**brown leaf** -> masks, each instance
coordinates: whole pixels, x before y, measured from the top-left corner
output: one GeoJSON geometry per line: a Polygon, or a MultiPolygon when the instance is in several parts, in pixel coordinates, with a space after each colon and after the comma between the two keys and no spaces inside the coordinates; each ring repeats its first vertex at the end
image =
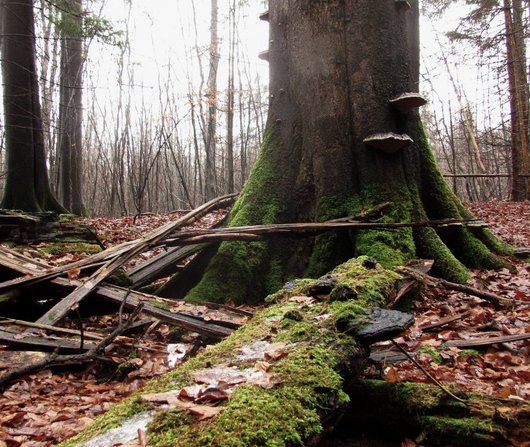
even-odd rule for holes
{"type": "Polygon", "coordinates": [[[68,279],[72,281],[78,279],[81,272],[82,271],[78,268],[75,268],[68,270],[67,275],[68,275],[68,279]]]}
{"type": "Polygon", "coordinates": [[[398,374],[397,370],[393,367],[389,367],[386,372],[385,375],[385,380],[390,383],[396,383],[401,381],[400,375],[398,374]]]}
{"type": "Polygon", "coordinates": [[[197,402],[214,401],[218,401],[227,400],[229,396],[227,392],[221,388],[215,387],[209,387],[200,391],[197,398],[194,400],[197,402]]]}

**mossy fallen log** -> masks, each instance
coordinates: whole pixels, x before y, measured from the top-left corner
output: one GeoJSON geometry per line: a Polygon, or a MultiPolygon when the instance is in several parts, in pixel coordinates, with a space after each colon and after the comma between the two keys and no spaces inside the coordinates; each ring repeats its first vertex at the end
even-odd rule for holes
{"type": "MultiPolygon", "coordinates": [[[[351,405],[341,424],[349,433],[361,431],[375,433],[399,444],[404,438],[416,439],[419,444],[426,446],[498,446],[521,445],[530,438],[530,403],[518,400],[495,398],[478,394],[469,393],[460,395],[465,398],[465,403],[453,400],[434,385],[415,383],[390,383],[378,380],[358,381],[347,391],[352,402],[362,402],[362,405],[351,405]]],[[[337,431],[344,431],[340,426],[337,431]]]]}
{"type": "MultiPolygon", "coordinates": [[[[350,406],[365,405],[356,399],[352,401],[346,392],[350,383],[360,376],[367,359],[366,337],[380,337],[385,329],[373,324],[374,315],[385,314],[373,311],[391,301],[402,277],[394,272],[385,269],[368,258],[363,257],[343,263],[322,280],[295,280],[268,299],[274,303],[256,314],[250,322],[230,336],[174,370],[149,382],[144,389],[112,409],[79,435],[60,445],[67,446],[113,445],[113,439],[126,443],[138,437],[138,433],[145,433],[150,446],[292,446],[317,445],[323,434],[337,423],[350,406]],[[376,334],[367,335],[367,327],[376,327],[376,334]]],[[[398,329],[390,325],[390,331],[395,333],[398,329]]]]}

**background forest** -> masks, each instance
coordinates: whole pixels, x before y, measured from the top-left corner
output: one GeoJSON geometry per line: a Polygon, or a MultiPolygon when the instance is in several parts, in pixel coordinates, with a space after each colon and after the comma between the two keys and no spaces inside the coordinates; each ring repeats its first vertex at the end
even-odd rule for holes
{"type": "MultiPolygon", "coordinates": [[[[268,105],[268,72],[267,55],[268,37],[267,23],[259,20],[260,12],[267,9],[263,1],[211,0],[136,2],[129,1],[37,0],[35,4],[37,62],[46,156],[52,191],[64,207],[77,214],[116,215],[189,209],[216,196],[239,190],[248,176],[262,140],[268,105]]],[[[438,161],[452,187],[463,200],[528,199],[529,164],[528,135],[528,66],[527,57],[529,0],[432,0],[423,2],[422,33],[422,93],[430,102],[421,112],[438,161]]],[[[6,173],[3,113],[0,123],[0,172],[6,173]]]]}

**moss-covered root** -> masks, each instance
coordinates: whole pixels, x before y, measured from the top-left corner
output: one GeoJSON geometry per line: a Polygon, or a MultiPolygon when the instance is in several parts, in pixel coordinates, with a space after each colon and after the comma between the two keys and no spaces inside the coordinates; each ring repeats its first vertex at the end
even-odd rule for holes
{"type": "Polygon", "coordinates": [[[474,394],[462,395],[467,403],[460,403],[448,397],[438,388],[430,385],[411,383],[400,383],[392,384],[381,381],[363,381],[353,386],[349,391],[352,402],[362,402],[362,405],[352,405],[344,423],[350,430],[360,429],[366,431],[374,430],[379,436],[383,433],[399,441],[406,437],[419,440],[420,445],[431,446],[496,446],[519,445],[530,438],[530,404],[509,400],[497,399],[474,394]]]}
{"type": "MultiPolygon", "coordinates": [[[[261,298],[277,289],[270,289],[271,285],[277,285],[282,273],[274,266],[274,256],[270,256],[269,245],[265,242],[224,242],[208,266],[202,279],[189,293],[185,298],[191,302],[224,302],[228,300],[237,303],[242,303],[248,298],[257,297],[261,298]],[[271,279],[271,276],[276,276],[277,280],[271,279]]],[[[252,174],[235,204],[229,216],[229,226],[242,226],[275,223],[279,212],[279,200],[277,190],[281,173],[274,161],[274,154],[280,142],[275,125],[267,125],[259,158],[253,168],[252,174]]]]}
{"type": "MultiPolygon", "coordinates": [[[[145,389],[100,418],[82,434],[61,445],[66,446],[78,446],[112,428],[120,426],[133,415],[153,410],[155,414],[147,430],[150,446],[206,446],[241,447],[262,445],[267,446],[302,446],[314,441],[325,431],[326,426],[343,412],[349,400],[343,385],[358,376],[365,364],[366,352],[357,343],[353,330],[341,332],[339,323],[362,321],[371,307],[383,305],[400,276],[370,262],[365,257],[342,264],[332,274],[338,278],[337,288],[350,291],[350,301],[340,301],[343,297],[332,291],[327,299],[318,300],[305,294],[315,281],[309,280],[301,281],[294,288],[277,293],[274,298],[277,303],[261,311],[246,325],[229,337],[171,372],[148,383],[145,389]],[[174,390],[174,397],[182,389],[202,382],[197,375],[199,371],[205,371],[229,383],[225,372],[229,368],[239,377],[229,388],[229,398],[216,403],[220,412],[211,418],[203,419],[178,405],[170,409],[148,402],[146,395],[174,390]]],[[[209,385],[218,389],[220,385],[209,385]]]]}

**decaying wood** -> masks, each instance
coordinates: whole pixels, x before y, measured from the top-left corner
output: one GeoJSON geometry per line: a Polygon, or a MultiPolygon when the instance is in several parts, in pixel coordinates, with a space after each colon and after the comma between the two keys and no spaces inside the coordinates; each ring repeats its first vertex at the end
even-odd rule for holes
{"type": "Polygon", "coordinates": [[[111,343],[129,327],[135,320],[141,311],[143,305],[139,304],[132,312],[127,320],[123,320],[112,332],[97,344],[92,346],[84,354],[59,355],[58,349],[49,356],[39,361],[7,372],[0,377],[0,390],[8,384],[14,380],[47,367],[70,364],[80,364],[97,360],[102,360],[101,354],[107,346],[111,343]]]}
{"type": "Polygon", "coordinates": [[[347,391],[353,403],[340,424],[351,433],[359,432],[372,433],[396,441],[387,445],[405,445],[404,438],[420,440],[417,445],[432,446],[452,446],[457,447],[480,446],[500,447],[524,445],[526,440],[530,438],[530,403],[512,399],[495,398],[474,393],[459,393],[460,397],[466,400],[466,405],[448,398],[432,385],[406,382],[400,383],[391,383],[378,380],[356,381],[347,391]]]}
{"type": "Polygon", "coordinates": [[[174,222],[170,222],[152,231],[143,238],[139,239],[124,252],[107,262],[88,278],[84,282],[81,286],[77,288],[36,321],[39,323],[51,325],[55,324],[67,314],[73,306],[77,304],[91,293],[100,284],[107,278],[132,259],[141,253],[156,245],[162,240],[177,230],[192,223],[202,216],[216,209],[227,206],[237,195],[231,194],[210,201],[174,222]]]}
{"type": "Polygon", "coordinates": [[[400,345],[393,339],[391,341],[394,346],[401,352],[430,380],[446,394],[452,398],[460,402],[465,402],[464,400],[457,396],[442,384],[431,374],[415,359],[400,345]]]}
{"type": "Polygon", "coordinates": [[[176,271],[176,264],[199,252],[209,244],[198,244],[184,247],[173,247],[143,263],[137,265],[127,273],[132,282],[132,287],[136,288],[149,283],[157,279],[171,274],[176,271]]]}
{"type": "MultiPolygon", "coordinates": [[[[422,394],[408,393],[403,384],[381,383],[385,393],[373,392],[381,398],[376,405],[366,408],[373,401],[368,398],[356,398],[362,391],[351,389],[350,384],[360,384],[356,379],[364,368],[367,352],[361,346],[359,336],[366,327],[366,315],[372,315],[373,296],[385,296],[389,302],[399,276],[372,264],[363,265],[361,260],[351,260],[331,273],[343,287],[349,281],[356,280],[357,300],[350,302],[334,301],[334,291],[317,299],[306,295],[314,282],[304,283],[296,290],[283,290],[276,295],[276,304],[262,310],[236,333],[155,382],[148,384],[149,391],[138,392],[133,398],[138,414],[148,408],[154,418],[148,429],[149,437],[148,444],[193,446],[206,445],[226,445],[225,441],[235,445],[315,445],[326,428],[334,425],[344,414],[347,407],[344,391],[350,392],[353,410],[381,415],[381,408],[391,407],[404,417],[414,418],[415,424],[403,425],[405,432],[400,441],[406,436],[414,438],[420,434],[418,423],[424,424],[429,439],[438,439],[439,445],[477,445],[471,441],[484,435],[492,436],[491,446],[503,446],[517,428],[494,418],[475,413],[475,400],[466,400],[466,404],[445,399],[439,389],[420,385],[422,394]],[[458,434],[459,420],[464,413],[477,426],[458,434]],[[442,405],[457,406],[459,412],[451,415],[437,410],[442,405]],[[463,441],[455,444],[452,437],[457,433],[463,441]],[[364,287],[371,291],[363,295],[364,287]]],[[[129,403],[122,403],[104,419],[96,420],[95,425],[70,442],[68,446],[85,445],[89,440],[104,445],[107,418],[127,413],[129,403]]]]}
{"type": "Polygon", "coordinates": [[[444,343],[444,347],[456,347],[461,349],[488,346],[495,344],[502,343],[506,343],[530,339],[530,333],[523,334],[515,335],[510,335],[495,337],[473,338],[469,339],[457,340],[450,340],[444,343]]]}
{"type": "MultiPolygon", "coordinates": [[[[54,326],[45,325],[26,321],[17,319],[7,318],[0,318],[0,325],[9,324],[37,329],[40,329],[52,332],[66,334],[71,335],[80,336],[80,331],[71,329],[54,326]]],[[[89,339],[98,340],[102,340],[104,337],[93,333],[84,331],[83,333],[83,337],[89,339]]]]}
{"type": "MultiPolygon", "coordinates": [[[[229,321],[227,323],[208,321],[202,317],[197,315],[179,313],[167,311],[148,303],[157,301],[158,297],[108,284],[103,283],[94,289],[95,295],[113,302],[117,304],[121,303],[125,294],[129,294],[127,302],[125,305],[128,309],[133,308],[141,302],[144,304],[143,312],[163,322],[195,332],[212,339],[221,339],[231,334],[236,325],[229,321]]],[[[17,253],[17,258],[20,262],[15,263],[16,271],[25,274],[40,274],[42,270],[50,267],[40,261],[36,264],[32,264],[32,258],[17,253]]],[[[60,277],[56,277],[49,282],[66,290],[70,290],[81,285],[80,281],[67,279],[60,277]]],[[[54,327],[58,331],[65,330],[56,326],[39,323],[37,322],[27,326],[32,327],[48,329],[54,327]]],[[[0,251],[0,264],[2,263],[1,250],[0,251]]],[[[228,310],[228,312],[239,312],[241,311],[228,310]]],[[[14,259],[10,255],[7,259],[14,259]]],[[[7,263],[1,265],[8,267],[7,263]]],[[[11,251],[7,250],[8,255],[11,251]]]]}
{"type": "Polygon", "coordinates": [[[425,332],[430,331],[434,329],[459,320],[466,318],[470,315],[470,312],[463,312],[463,313],[456,315],[447,317],[435,322],[421,326],[420,329],[425,332]]]}
{"type": "Polygon", "coordinates": [[[62,339],[54,339],[50,337],[39,337],[27,334],[21,336],[18,332],[14,332],[5,330],[0,330],[0,343],[17,348],[38,350],[45,351],[52,351],[59,350],[59,352],[70,353],[74,352],[76,353],[83,352],[94,346],[91,344],[84,343],[84,347],[81,347],[79,343],[62,339]]]}
{"type": "Polygon", "coordinates": [[[516,300],[508,299],[487,291],[482,290],[469,286],[452,282],[425,274],[410,268],[403,267],[395,269],[400,273],[414,277],[419,281],[433,287],[444,288],[451,290],[462,292],[481,298],[499,307],[506,307],[513,306],[516,300]]]}
{"type": "Polygon", "coordinates": [[[412,228],[427,227],[440,228],[452,226],[477,226],[477,219],[444,219],[419,222],[403,222],[393,223],[369,222],[349,220],[331,221],[319,223],[293,223],[247,226],[212,229],[196,229],[179,232],[177,237],[165,241],[165,245],[170,246],[186,245],[207,242],[212,242],[234,240],[246,240],[253,241],[276,237],[305,237],[322,233],[327,231],[345,229],[350,230],[354,229],[359,230],[390,230],[404,228],[412,228]]]}

